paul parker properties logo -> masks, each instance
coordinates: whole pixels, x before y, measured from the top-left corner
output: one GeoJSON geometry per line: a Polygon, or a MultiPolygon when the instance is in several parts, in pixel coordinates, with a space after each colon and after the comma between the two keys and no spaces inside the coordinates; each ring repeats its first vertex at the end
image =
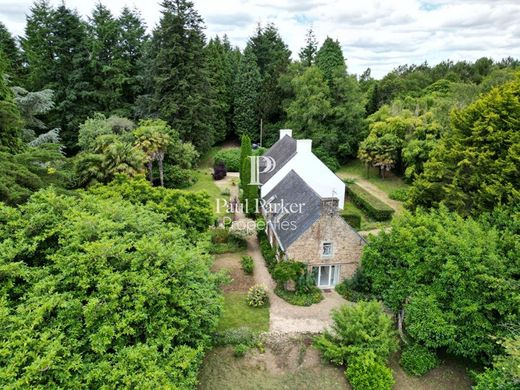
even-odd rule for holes
{"type": "Polygon", "coordinates": [[[260,177],[260,173],[269,173],[273,171],[276,167],[276,162],[273,157],[267,156],[249,156],[251,163],[251,176],[250,185],[256,185],[261,186],[260,177]]]}

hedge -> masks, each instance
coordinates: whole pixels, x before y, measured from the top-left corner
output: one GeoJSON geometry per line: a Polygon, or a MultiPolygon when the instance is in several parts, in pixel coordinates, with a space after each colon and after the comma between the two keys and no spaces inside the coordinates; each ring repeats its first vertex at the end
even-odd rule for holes
{"type": "Polygon", "coordinates": [[[361,187],[354,183],[355,184],[347,184],[346,189],[347,193],[351,199],[357,206],[361,208],[371,217],[377,221],[382,221],[390,219],[395,210],[389,206],[365,190],[361,187]]]}
{"type": "Polygon", "coordinates": [[[351,226],[356,229],[359,229],[361,226],[361,217],[359,214],[347,213],[346,213],[341,215],[344,220],[351,226]]]}
{"type": "Polygon", "coordinates": [[[214,163],[216,166],[219,162],[223,162],[228,172],[240,172],[240,148],[226,148],[219,151],[215,153],[214,158],[214,163]]]}

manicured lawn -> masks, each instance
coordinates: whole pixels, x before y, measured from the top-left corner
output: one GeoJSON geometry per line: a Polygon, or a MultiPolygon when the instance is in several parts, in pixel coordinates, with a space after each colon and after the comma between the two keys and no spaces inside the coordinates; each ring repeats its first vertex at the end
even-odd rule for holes
{"type": "Polygon", "coordinates": [[[223,208],[220,214],[217,213],[217,199],[222,198],[221,189],[215,184],[213,179],[208,168],[204,169],[200,169],[195,172],[195,175],[198,181],[193,185],[185,189],[191,191],[205,191],[209,194],[211,203],[213,207],[216,216],[221,216],[225,213],[223,208]]]}
{"type": "Polygon", "coordinates": [[[404,182],[401,177],[393,175],[392,173],[385,173],[389,175],[382,180],[380,176],[378,170],[374,168],[369,168],[367,178],[367,167],[359,160],[353,160],[339,169],[336,173],[339,176],[346,177],[344,176],[359,177],[365,179],[376,186],[383,191],[389,194],[396,189],[409,187],[409,185],[404,182]]]}
{"type": "Polygon", "coordinates": [[[238,291],[230,291],[224,293],[224,309],[218,326],[217,331],[221,331],[232,328],[244,327],[248,327],[255,331],[262,332],[268,331],[269,327],[269,307],[259,308],[254,308],[249,306],[246,301],[247,292],[238,291]]]}

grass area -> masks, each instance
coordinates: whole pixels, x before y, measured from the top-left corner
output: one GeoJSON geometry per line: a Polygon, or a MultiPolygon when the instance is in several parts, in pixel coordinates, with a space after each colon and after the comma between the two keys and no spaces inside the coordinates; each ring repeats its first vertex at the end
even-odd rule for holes
{"type": "MultiPolygon", "coordinates": [[[[319,352],[311,346],[311,339],[305,336],[289,340],[274,339],[266,341],[265,353],[253,348],[243,357],[233,357],[233,348],[227,347],[215,348],[207,354],[199,378],[199,390],[210,390],[239,389],[244,390],[277,389],[294,390],[307,389],[311,390],[324,388],[329,389],[352,389],[343,374],[344,368],[334,366],[321,359],[319,352]]],[[[399,365],[399,354],[394,354],[391,358],[389,364],[396,382],[393,388],[401,390],[462,390],[471,388],[471,382],[467,374],[465,365],[461,362],[450,359],[444,360],[440,366],[421,377],[414,377],[407,375],[399,365]]]]}
{"type": "Polygon", "coordinates": [[[394,190],[409,187],[402,179],[402,178],[391,173],[385,173],[389,175],[383,179],[379,176],[379,172],[376,168],[370,167],[368,171],[368,177],[367,174],[367,168],[361,161],[356,159],[341,167],[336,173],[339,177],[349,177],[347,176],[364,178],[376,186],[381,190],[388,194],[394,190]]]}
{"type": "Polygon", "coordinates": [[[222,216],[226,213],[223,207],[221,212],[217,214],[217,199],[223,198],[221,194],[222,190],[216,185],[210,173],[209,169],[206,168],[195,171],[195,176],[197,179],[196,183],[185,189],[188,191],[206,191],[210,197],[210,201],[214,210],[216,216],[222,216]]]}
{"type": "Polygon", "coordinates": [[[217,331],[223,331],[231,328],[248,327],[254,331],[263,332],[268,331],[269,327],[269,307],[255,308],[249,306],[246,301],[247,292],[237,291],[230,291],[225,293],[224,294],[224,309],[218,326],[217,331]]]}

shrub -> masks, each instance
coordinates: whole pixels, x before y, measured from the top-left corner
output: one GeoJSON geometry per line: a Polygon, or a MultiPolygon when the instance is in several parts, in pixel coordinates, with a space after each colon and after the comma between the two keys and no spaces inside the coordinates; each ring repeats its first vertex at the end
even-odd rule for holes
{"type": "Polygon", "coordinates": [[[234,172],[240,172],[240,148],[227,148],[218,151],[214,156],[214,161],[215,165],[220,164],[218,163],[223,163],[227,171],[234,172]]]}
{"type": "Polygon", "coordinates": [[[258,339],[257,335],[251,328],[245,327],[238,328],[232,328],[221,332],[215,333],[213,340],[213,344],[217,346],[221,346],[230,345],[235,346],[240,344],[247,345],[252,347],[258,343],[258,339]]]}
{"type": "Polygon", "coordinates": [[[413,345],[405,347],[407,348],[401,353],[400,363],[404,370],[410,374],[416,376],[422,376],[432,369],[436,367],[439,363],[438,359],[435,353],[418,344],[413,345]]]}
{"type": "Polygon", "coordinates": [[[245,344],[239,344],[234,347],[233,353],[235,357],[241,357],[245,356],[245,355],[249,349],[249,346],[245,344]]]}
{"type": "Polygon", "coordinates": [[[242,256],[241,259],[241,265],[243,270],[246,274],[251,275],[253,274],[254,266],[254,262],[252,257],[250,256],[242,256]]]}
{"type": "Polygon", "coordinates": [[[214,165],[212,176],[214,180],[220,180],[227,176],[227,171],[225,166],[224,163],[221,162],[214,165]]]}
{"type": "Polygon", "coordinates": [[[390,192],[389,197],[391,199],[399,201],[404,202],[408,199],[408,190],[405,188],[398,188],[400,189],[396,189],[390,192]]]}
{"type": "Polygon", "coordinates": [[[226,188],[221,191],[221,195],[226,196],[230,196],[231,193],[229,188],[226,188]]]}
{"type": "Polygon", "coordinates": [[[345,374],[353,389],[354,390],[390,390],[395,382],[390,368],[389,368],[384,365],[371,350],[352,357],[349,361],[345,374]]]}
{"type": "Polygon", "coordinates": [[[375,295],[371,293],[370,285],[369,281],[365,275],[362,267],[358,267],[352,277],[346,279],[341,283],[336,286],[336,291],[346,299],[352,302],[355,302],[363,300],[368,300],[376,298],[375,295]]]}
{"type": "Polygon", "coordinates": [[[278,262],[276,258],[276,254],[274,250],[271,246],[267,237],[264,230],[258,230],[258,236],[259,244],[261,252],[269,272],[273,272],[274,268],[278,262]]]}
{"type": "Polygon", "coordinates": [[[361,215],[357,214],[350,213],[346,213],[341,215],[344,220],[351,226],[356,229],[359,229],[361,226],[361,215]]]}
{"type": "Polygon", "coordinates": [[[351,199],[357,206],[361,208],[370,216],[374,219],[378,221],[382,221],[390,219],[395,210],[356,184],[350,184],[346,186],[346,190],[351,199]]]}
{"type": "Polygon", "coordinates": [[[273,279],[279,284],[283,286],[288,282],[292,281],[296,282],[305,269],[305,265],[303,263],[289,260],[285,261],[281,261],[276,264],[273,269],[272,274],[273,279]]]}
{"type": "Polygon", "coordinates": [[[170,188],[175,188],[179,189],[186,188],[194,184],[198,180],[195,176],[193,171],[189,169],[184,169],[178,166],[166,165],[164,168],[164,183],[165,187],[170,188]]]}
{"type": "Polygon", "coordinates": [[[315,339],[315,345],[322,352],[323,356],[335,364],[342,365],[346,364],[349,358],[358,354],[371,350],[378,358],[387,359],[390,353],[397,349],[397,342],[392,321],[388,315],[384,313],[382,305],[376,301],[362,301],[352,306],[346,304],[332,313],[333,320],[332,331],[326,331],[315,339]]]}
{"type": "Polygon", "coordinates": [[[234,234],[229,229],[223,228],[216,228],[211,230],[211,242],[210,253],[214,254],[231,253],[239,252],[245,250],[247,247],[247,242],[243,238],[239,237],[234,234]]]}
{"type": "Polygon", "coordinates": [[[256,307],[262,307],[269,303],[269,298],[267,292],[267,287],[263,285],[254,285],[249,289],[247,297],[247,302],[249,306],[256,307]]]}
{"type": "Polygon", "coordinates": [[[282,286],[277,286],[274,291],[276,295],[283,299],[287,302],[293,305],[300,306],[309,306],[313,304],[318,303],[323,300],[323,296],[322,292],[318,287],[314,286],[308,292],[302,293],[295,291],[288,291],[281,287],[282,286]]]}

